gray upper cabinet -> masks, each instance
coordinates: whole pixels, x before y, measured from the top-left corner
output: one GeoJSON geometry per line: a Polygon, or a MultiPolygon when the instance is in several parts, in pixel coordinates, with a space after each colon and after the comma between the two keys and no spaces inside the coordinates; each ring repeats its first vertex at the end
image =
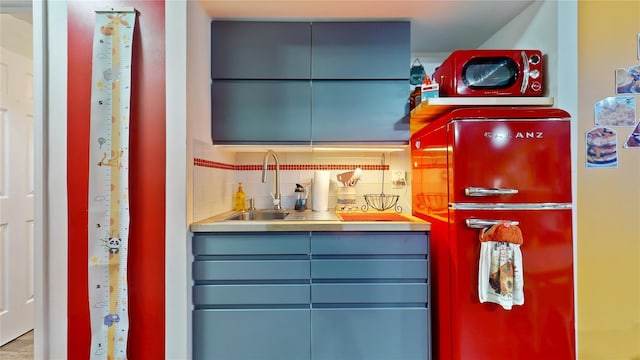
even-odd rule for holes
{"type": "Polygon", "coordinates": [[[408,65],[410,58],[410,22],[366,22],[314,22],[312,26],[312,69],[311,78],[316,79],[408,79],[409,73],[408,65]]]}
{"type": "Polygon", "coordinates": [[[212,79],[310,79],[311,47],[311,24],[307,22],[265,22],[233,21],[211,21],[211,53],[212,79]]]}
{"type": "Polygon", "coordinates": [[[410,55],[409,22],[281,22],[213,21],[211,25],[212,43],[212,138],[214,143],[225,144],[394,143],[407,143],[409,136],[409,122],[405,112],[409,89],[408,83],[410,55]]]}
{"type": "Polygon", "coordinates": [[[407,96],[407,81],[401,80],[324,80],[313,82],[312,91],[313,95],[312,120],[312,139],[314,143],[347,143],[374,142],[396,144],[406,143],[409,135],[409,120],[405,113],[405,107],[407,96]]]}
{"type": "Polygon", "coordinates": [[[309,143],[311,130],[310,116],[311,98],[311,91],[308,82],[297,80],[213,80],[212,87],[212,136],[215,143],[245,143],[249,144],[262,143],[309,143]]]}

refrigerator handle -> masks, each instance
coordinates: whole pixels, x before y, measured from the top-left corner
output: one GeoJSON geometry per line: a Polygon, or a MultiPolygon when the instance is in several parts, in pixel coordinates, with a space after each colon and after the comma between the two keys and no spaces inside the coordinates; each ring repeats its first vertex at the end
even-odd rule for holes
{"type": "Polygon", "coordinates": [[[493,196],[510,195],[517,194],[519,190],[515,189],[489,188],[476,187],[469,187],[465,189],[465,195],[470,196],[493,196]]]}
{"type": "Polygon", "coordinates": [[[506,223],[510,225],[515,226],[519,225],[519,221],[504,220],[482,219],[466,219],[466,224],[468,228],[479,229],[489,227],[494,225],[506,223]]]}

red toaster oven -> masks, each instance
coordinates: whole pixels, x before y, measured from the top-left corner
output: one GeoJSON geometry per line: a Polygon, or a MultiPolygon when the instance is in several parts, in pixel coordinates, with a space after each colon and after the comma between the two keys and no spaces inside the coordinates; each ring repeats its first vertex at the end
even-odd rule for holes
{"type": "Polygon", "coordinates": [[[543,96],[543,60],[541,51],[537,50],[456,50],[436,69],[433,75],[433,80],[439,84],[441,97],[469,96],[543,96]]]}

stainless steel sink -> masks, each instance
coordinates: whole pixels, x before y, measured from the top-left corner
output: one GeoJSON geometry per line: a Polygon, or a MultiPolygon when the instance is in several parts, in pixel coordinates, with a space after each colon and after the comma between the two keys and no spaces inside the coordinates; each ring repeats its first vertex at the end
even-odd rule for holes
{"type": "Polygon", "coordinates": [[[274,210],[266,209],[264,210],[260,210],[244,211],[233,215],[225,220],[234,220],[257,221],[282,220],[286,218],[289,214],[289,211],[278,210],[274,210]]]}

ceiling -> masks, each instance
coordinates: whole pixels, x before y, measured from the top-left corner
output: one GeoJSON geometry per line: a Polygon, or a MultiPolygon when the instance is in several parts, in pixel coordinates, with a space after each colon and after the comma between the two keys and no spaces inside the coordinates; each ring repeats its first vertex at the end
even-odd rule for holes
{"type": "Polygon", "coordinates": [[[415,54],[438,52],[449,52],[456,49],[476,48],[536,0],[390,0],[384,1],[352,0],[200,0],[202,7],[212,19],[250,19],[263,20],[267,19],[290,20],[349,19],[398,19],[411,21],[411,52],[415,54]]]}
{"type": "MultiPolygon", "coordinates": [[[[388,0],[384,1],[368,0],[198,0],[209,17],[217,19],[298,20],[343,19],[398,19],[411,21],[411,54],[450,52],[455,49],[476,48],[536,0],[388,0]]],[[[0,12],[9,14],[31,23],[31,0],[0,0],[0,12]]]]}

